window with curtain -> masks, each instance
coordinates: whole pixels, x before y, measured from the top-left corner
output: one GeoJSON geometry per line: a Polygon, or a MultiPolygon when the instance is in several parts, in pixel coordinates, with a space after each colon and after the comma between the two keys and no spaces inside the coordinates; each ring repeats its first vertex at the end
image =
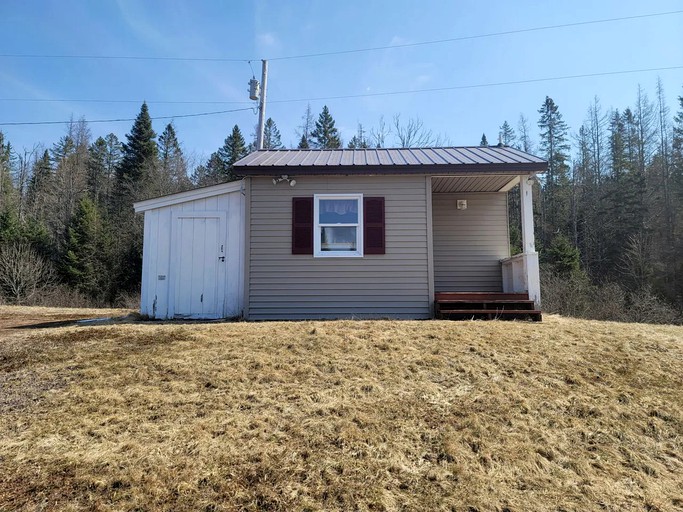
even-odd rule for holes
{"type": "Polygon", "coordinates": [[[345,194],[341,195],[323,194],[314,195],[314,256],[319,257],[341,256],[346,257],[363,256],[362,236],[363,202],[362,194],[345,194]]]}

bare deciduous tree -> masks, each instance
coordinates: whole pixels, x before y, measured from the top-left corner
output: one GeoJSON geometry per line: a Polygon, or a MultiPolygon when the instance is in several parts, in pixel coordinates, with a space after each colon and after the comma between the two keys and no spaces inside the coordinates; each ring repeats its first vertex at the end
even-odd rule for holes
{"type": "Polygon", "coordinates": [[[384,117],[385,116],[381,116],[378,125],[377,130],[371,128],[371,135],[372,143],[373,147],[377,148],[381,148],[385,147],[386,143],[386,138],[391,132],[390,128],[386,124],[384,117]]]}
{"type": "Polygon", "coordinates": [[[653,273],[651,247],[651,242],[646,235],[640,233],[630,236],[626,243],[622,256],[622,260],[619,269],[627,282],[633,290],[640,290],[645,288],[653,273]]]}
{"type": "Polygon", "coordinates": [[[435,138],[431,130],[424,129],[424,122],[419,118],[411,118],[404,124],[401,123],[400,114],[396,114],[393,119],[397,143],[402,148],[434,146],[435,138]]]}
{"type": "Polygon", "coordinates": [[[21,243],[14,243],[0,246],[0,291],[7,300],[14,303],[21,304],[28,302],[44,289],[54,283],[54,271],[52,265],[38,254],[30,245],[21,243]]]}

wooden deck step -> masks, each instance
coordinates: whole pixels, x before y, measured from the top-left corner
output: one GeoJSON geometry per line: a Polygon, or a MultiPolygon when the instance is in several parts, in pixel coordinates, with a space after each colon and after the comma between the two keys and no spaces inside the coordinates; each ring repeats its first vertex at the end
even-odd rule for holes
{"type": "Polygon", "coordinates": [[[503,300],[498,299],[494,300],[484,300],[486,299],[478,300],[452,299],[439,299],[438,302],[442,304],[448,304],[452,303],[456,304],[461,303],[504,303],[529,303],[533,304],[533,301],[524,299],[510,300],[507,299],[503,300]]]}
{"type": "Polygon", "coordinates": [[[534,301],[529,299],[528,293],[471,292],[437,292],[435,296],[435,310],[437,318],[458,319],[467,319],[471,318],[484,319],[530,319],[539,322],[542,318],[542,311],[535,309],[534,301]]]}
{"type": "Polygon", "coordinates": [[[490,292],[437,292],[435,295],[435,301],[448,300],[466,300],[477,301],[484,300],[488,301],[499,300],[529,300],[528,294],[524,293],[512,293],[490,292]]]}
{"type": "Polygon", "coordinates": [[[441,317],[449,319],[453,317],[463,317],[467,319],[473,318],[478,319],[499,319],[503,320],[508,319],[514,319],[527,318],[536,321],[542,321],[542,311],[538,310],[498,310],[490,309],[484,310],[482,309],[462,310],[454,310],[440,311],[441,317]]]}

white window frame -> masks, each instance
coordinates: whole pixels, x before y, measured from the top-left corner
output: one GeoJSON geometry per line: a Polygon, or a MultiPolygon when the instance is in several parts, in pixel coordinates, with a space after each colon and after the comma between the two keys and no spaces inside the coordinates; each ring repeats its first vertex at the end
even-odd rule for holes
{"type": "Polygon", "coordinates": [[[349,193],[347,194],[314,194],[314,257],[328,258],[331,257],[363,257],[363,193],[349,193]],[[322,199],[327,200],[331,199],[348,200],[357,200],[358,204],[358,220],[357,224],[319,224],[319,201],[322,199]],[[356,227],[356,251],[322,251],[321,244],[321,227],[334,227],[341,226],[356,227]]]}

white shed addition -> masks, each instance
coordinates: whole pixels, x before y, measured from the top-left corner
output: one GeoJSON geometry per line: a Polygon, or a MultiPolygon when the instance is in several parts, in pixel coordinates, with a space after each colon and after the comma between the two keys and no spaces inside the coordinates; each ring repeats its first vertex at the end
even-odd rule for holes
{"type": "Polygon", "coordinates": [[[144,212],[144,233],[141,314],[160,319],[183,318],[227,318],[241,316],[243,295],[244,197],[241,182],[232,182],[135,203],[135,212],[144,212]]]}

